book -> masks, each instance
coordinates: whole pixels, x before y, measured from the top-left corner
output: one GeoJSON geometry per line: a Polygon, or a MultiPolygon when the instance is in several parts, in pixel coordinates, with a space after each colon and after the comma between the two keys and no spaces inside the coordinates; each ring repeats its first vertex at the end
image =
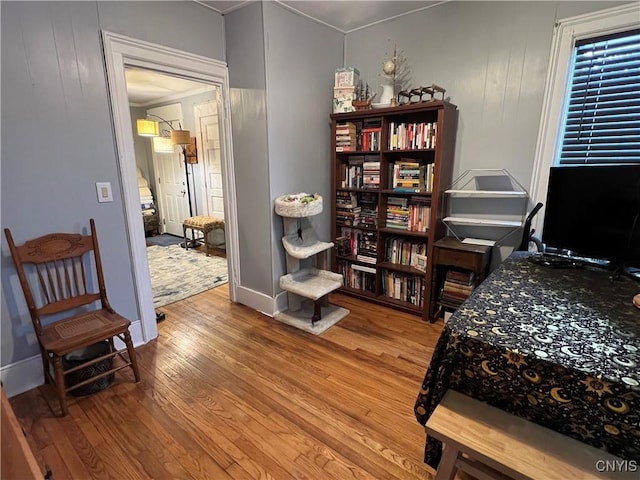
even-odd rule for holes
{"type": "Polygon", "coordinates": [[[376,271],[375,267],[368,267],[363,265],[355,264],[355,263],[351,265],[352,269],[369,273],[375,274],[377,272],[376,271]]]}
{"type": "Polygon", "coordinates": [[[358,261],[366,263],[375,264],[377,263],[377,258],[375,257],[368,256],[363,254],[359,254],[355,257],[358,261]]]}

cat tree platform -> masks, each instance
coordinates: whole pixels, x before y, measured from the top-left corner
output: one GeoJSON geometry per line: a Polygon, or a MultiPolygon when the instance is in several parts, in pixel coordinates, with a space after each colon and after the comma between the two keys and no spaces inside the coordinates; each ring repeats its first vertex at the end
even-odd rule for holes
{"type": "Polygon", "coordinates": [[[343,277],[339,274],[324,270],[320,270],[313,268],[307,269],[302,269],[296,272],[282,276],[280,279],[280,287],[284,290],[301,296],[314,301],[318,300],[324,296],[341,287],[343,282],[343,277]]]}

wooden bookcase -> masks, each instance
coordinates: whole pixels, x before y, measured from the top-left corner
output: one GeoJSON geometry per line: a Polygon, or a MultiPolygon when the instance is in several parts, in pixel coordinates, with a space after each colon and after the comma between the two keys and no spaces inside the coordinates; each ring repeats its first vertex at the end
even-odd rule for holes
{"type": "Polygon", "coordinates": [[[442,220],[443,210],[441,204],[444,190],[451,185],[458,112],[455,105],[441,100],[387,108],[335,114],[331,115],[332,186],[331,191],[332,239],[337,245],[332,251],[332,271],[343,274],[345,282],[341,292],[416,314],[428,320],[432,291],[432,256],[434,243],[445,235],[446,228],[442,220]],[[408,264],[409,258],[421,260],[424,271],[408,264]]]}

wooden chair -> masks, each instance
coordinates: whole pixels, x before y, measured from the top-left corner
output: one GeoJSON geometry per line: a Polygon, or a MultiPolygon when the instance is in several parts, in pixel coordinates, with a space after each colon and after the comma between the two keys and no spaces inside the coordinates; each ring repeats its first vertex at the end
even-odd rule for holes
{"type": "Polygon", "coordinates": [[[130,321],[116,313],[108,304],[94,220],[90,219],[91,234],[87,235],[64,233],[51,233],[16,246],[9,229],[4,230],[38,340],[42,357],[45,383],[53,383],[64,416],[68,413],[66,392],[82,387],[126,367],[132,367],[136,382],[141,381],[129,329],[130,321]],[[106,340],[110,345],[109,353],[65,369],[63,356],[106,340]],[[66,385],[64,376],[82,370],[83,376],[95,369],[86,368],[104,360],[111,361],[110,368],[71,386],[66,385]],[[127,355],[115,348],[114,337],[118,337],[126,345],[127,355]],[[97,278],[97,293],[94,285],[97,278]],[[113,363],[116,356],[119,360],[113,363]]]}

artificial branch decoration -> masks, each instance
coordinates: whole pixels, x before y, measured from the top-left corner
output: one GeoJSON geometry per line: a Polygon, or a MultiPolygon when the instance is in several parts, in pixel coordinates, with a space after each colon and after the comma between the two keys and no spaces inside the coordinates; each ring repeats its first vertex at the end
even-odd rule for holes
{"type": "Polygon", "coordinates": [[[383,61],[383,69],[384,75],[391,79],[394,90],[394,95],[395,97],[395,92],[403,89],[404,85],[408,83],[410,78],[410,69],[402,50],[398,50],[396,45],[394,44],[393,54],[390,58],[385,51],[386,60],[383,61]]]}

